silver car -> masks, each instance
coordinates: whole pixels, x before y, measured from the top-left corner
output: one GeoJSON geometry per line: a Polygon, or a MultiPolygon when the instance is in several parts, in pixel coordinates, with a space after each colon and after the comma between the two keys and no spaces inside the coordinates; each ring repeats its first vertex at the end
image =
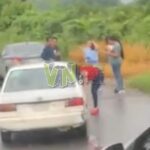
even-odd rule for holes
{"type": "Polygon", "coordinates": [[[40,56],[41,56],[42,51],[44,47],[44,45],[43,43],[33,42],[21,42],[23,43],[18,43],[7,45],[2,52],[0,59],[0,77],[2,80],[5,76],[8,70],[13,66],[17,65],[19,63],[25,63],[31,61],[31,62],[36,61],[37,61],[41,60],[40,56]]]}

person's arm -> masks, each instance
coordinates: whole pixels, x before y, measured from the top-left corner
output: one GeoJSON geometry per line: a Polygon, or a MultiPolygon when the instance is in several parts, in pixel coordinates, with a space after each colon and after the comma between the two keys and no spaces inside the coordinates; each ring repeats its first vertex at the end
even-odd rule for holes
{"type": "Polygon", "coordinates": [[[119,54],[115,51],[106,51],[106,54],[109,56],[115,57],[119,57],[119,54]]]}
{"type": "Polygon", "coordinates": [[[88,50],[86,47],[84,50],[84,61],[87,62],[88,62],[89,59],[88,50]]]}
{"type": "Polygon", "coordinates": [[[88,77],[88,73],[86,68],[81,66],[80,67],[80,74],[83,80],[83,85],[90,83],[89,82],[88,77]]]}
{"type": "Polygon", "coordinates": [[[120,52],[120,46],[119,45],[115,45],[112,47],[106,47],[108,48],[106,52],[107,55],[113,57],[119,57],[120,55],[119,50],[120,52]]]}
{"type": "Polygon", "coordinates": [[[57,47],[54,51],[54,53],[56,60],[61,60],[61,54],[59,49],[57,47]]]}
{"type": "Polygon", "coordinates": [[[96,49],[96,56],[97,54],[96,58],[96,62],[99,63],[100,59],[100,56],[99,49],[96,49]]]}
{"type": "Polygon", "coordinates": [[[41,57],[41,58],[45,60],[46,56],[46,50],[47,52],[46,48],[47,47],[45,47],[42,52],[41,57]]]}

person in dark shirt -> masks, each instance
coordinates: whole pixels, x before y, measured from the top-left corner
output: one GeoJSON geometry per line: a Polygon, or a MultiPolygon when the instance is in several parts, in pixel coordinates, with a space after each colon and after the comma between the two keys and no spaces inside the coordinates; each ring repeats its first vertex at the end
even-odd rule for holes
{"type": "Polygon", "coordinates": [[[41,58],[46,61],[55,60],[56,61],[60,60],[60,53],[57,46],[57,38],[53,37],[52,38],[48,38],[47,41],[47,43],[44,49],[43,50],[42,55],[41,53],[41,58]]]}

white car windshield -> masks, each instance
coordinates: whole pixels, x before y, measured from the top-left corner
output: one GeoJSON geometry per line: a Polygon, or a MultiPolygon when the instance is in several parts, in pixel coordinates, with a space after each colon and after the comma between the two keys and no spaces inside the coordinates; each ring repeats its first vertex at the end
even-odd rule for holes
{"type": "MultiPolygon", "coordinates": [[[[16,70],[11,72],[7,80],[6,85],[4,89],[4,91],[5,93],[12,92],[26,91],[31,90],[50,89],[48,88],[66,88],[61,86],[62,82],[62,76],[60,71],[58,71],[58,73],[57,77],[55,81],[55,85],[54,87],[50,87],[48,83],[48,81],[46,75],[44,71],[44,68],[34,68],[36,69],[32,69],[16,70]]],[[[67,84],[67,87],[74,87],[75,85],[75,83],[71,83],[67,84]]]]}

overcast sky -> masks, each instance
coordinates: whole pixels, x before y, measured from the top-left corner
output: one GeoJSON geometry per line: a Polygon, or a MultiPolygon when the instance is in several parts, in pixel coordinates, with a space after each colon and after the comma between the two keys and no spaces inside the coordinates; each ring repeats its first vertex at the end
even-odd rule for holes
{"type": "Polygon", "coordinates": [[[134,1],[132,0],[122,0],[122,2],[127,3],[134,1]]]}

